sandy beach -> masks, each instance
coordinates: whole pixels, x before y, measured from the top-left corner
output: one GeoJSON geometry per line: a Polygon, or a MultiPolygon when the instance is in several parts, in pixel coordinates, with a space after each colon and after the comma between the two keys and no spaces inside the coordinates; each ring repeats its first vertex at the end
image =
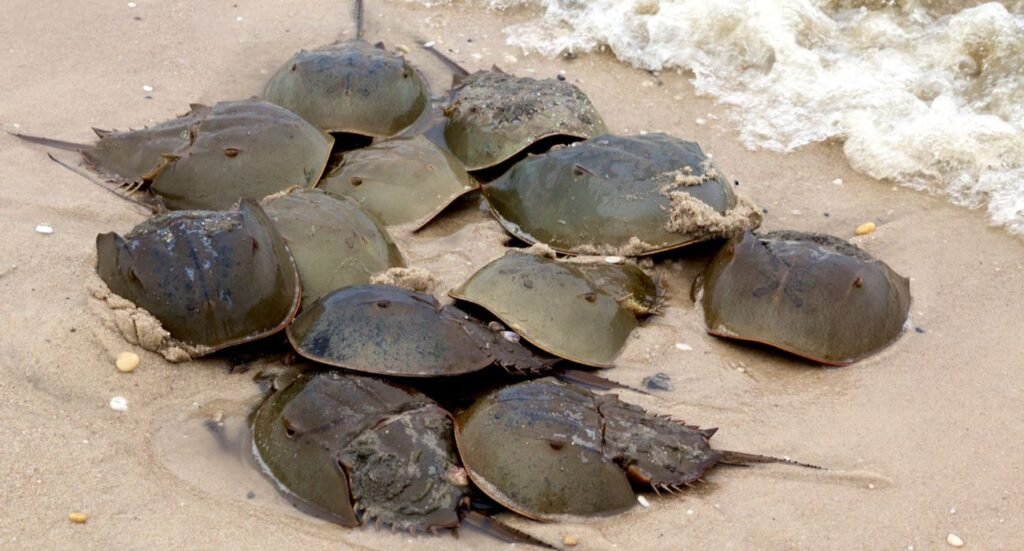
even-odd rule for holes
{"type": "MultiPolygon", "coordinates": [[[[440,94],[452,80],[448,70],[414,43],[430,39],[470,70],[499,67],[523,76],[552,77],[561,71],[588,94],[614,133],[665,132],[699,142],[742,191],[768,210],[764,228],[827,232],[851,240],[912,280],[911,330],[884,352],[847,368],[826,369],[773,352],[706,336],[701,312],[689,299],[690,284],[713,250],[706,247],[658,256],[653,270],[665,285],[667,308],[635,332],[617,367],[601,374],[636,387],[645,376],[664,371],[674,389],[648,396],[623,391],[622,397],[647,409],[720,430],[713,441],[719,447],[787,457],[828,467],[824,472],[775,465],[715,469],[704,484],[677,496],[657,497],[621,516],[578,524],[539,524],[505,514],[505,521],[558,546],[567,535],[578,540],[577,549],[942,549],[953,532],[973,549],[1019,549],[1024,543],[1024,430],[1020,405],[1024,399],[1024,241],[986,223],[985,215],[854,173],[836,143],[813,145],[787,155],[746,150],[712,99],[696,96],[684,73],[652,75],[600,54],[550,60],[507,46],[501,28],[529,15],[515,10],[500,14],[461,6],[427,8],[400,0],[368,0],[367,39],[406,48],[440,94]],[[871,220],[878,231],[854,239],[854,227],[871,220]]],[[[345,528],[298,513],[253,466],[245,436],[245,417],[262,397],[254,373],[231,374],[225,356],[175,365],[129,344],[111,327],[105,307],[91,296],[97,233],[129,231],[146,213],[48,159],[44,148],[18,141],[8,131],[80,142],[93,140],[91,128],[139,128],[184,113],[190,104],[251,97],[293,52],[354,36],[349,2],[242,0],[235,3],[156,0],[86,2],[7,0],[0,13],[0,233],[0,462],[5,494],[0,505],[0,549],[355,549],[507,549],[507,545],[469,528],[437,537],[345,528]],[[142,355],[142,365],[129,375],[114,369],[114,357],[127,349],[142,355]],[[130,402],[127,412],[112,411],[107,402],[119,394],[130,402]],[[68,521],[72,511],[88,515],[85,525],[68,521]],[[42,222],[54,228],[50,235],[34,231],[42,222]]],[[[439,297],[505,251],[506,234],[470,195],[420,233],[394,232],[408,263],[436,274],[439,297]]]]}

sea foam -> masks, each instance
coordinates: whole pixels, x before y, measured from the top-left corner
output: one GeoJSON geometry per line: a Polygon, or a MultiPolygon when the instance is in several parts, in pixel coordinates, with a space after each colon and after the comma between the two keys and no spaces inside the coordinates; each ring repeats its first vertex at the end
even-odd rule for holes
{"type": "Polygon", "coordinates": [[[713,96],[725,107],[746,146],[785,152],[824,139],[840,141],[852,167],[875,178],[945,195],[958,205],[987,208],[992,221],[1024,235],[1024,1],[989,2],[942,0],[487,0],[453,0],[505,9],[519,4],[538,7],[539,19],[506,28],[509,44],[551,56],[608,48],[622,61],[647,70],[681,69],[690,72],[697,93],[713,96]]]}

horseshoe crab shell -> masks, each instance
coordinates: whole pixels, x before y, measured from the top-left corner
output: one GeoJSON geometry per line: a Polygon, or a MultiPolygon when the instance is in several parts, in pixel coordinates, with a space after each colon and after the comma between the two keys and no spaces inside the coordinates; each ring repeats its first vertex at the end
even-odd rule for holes
{"type": "Polygon", "coordinates": [[[723,458],[722,454],[709,446],[708,440],[715,430],[702,430],[668,419],[648,414],[640,408],[622,402],[612,395],[603,396],[546,378],[508,386],[483,398],[456,417],[456,444],[466,469],[474,483],[494,500],[514,511],[532,519],[548,521],[569,517],[614,515],[630,508],[637,502],[631,482],[646,488],[671,489],[695,481],[723,458]]]}
{"type": "Polygon", "coordinates": [[[272,76],[264,91],[263,98],[291,110],[325,131],[352,133],[375,137],[386,137],[394,135],[414,122],[424,110],[428,102],[428,88],[421,76],[403,57],[392,54],[363,40],[353,40],[336,43],[309,51],[303,50],[293,56],[272,76]]]}
{"type": "Polygon", "coordinates": [[[441,307],[432,295],[385,285],[360,285],[338,290],[307,306],[287,329],[288,338],[299,354],[320,363],[367,373],[411,377],[433,377],[458,375],[476,371],[495,363],[522,369],[542,369],[552,362],[534,356],[522,346],[509,342],[453,305],[441,307]]]}
{"type": "Polygon", "coordinates": [[[457,510],[468,489],[454,448],[450,415],[425,396],[370,377],[333,372],[299,376],[290,385],[268,397],[255,414],[253,423],[254,451],[263,468],[287,495],[323,516],[350,528],[369,521],[403,530],[428,530],[457,527],[459,520],[457,510]]]}
{"type": "Polygon", "coordinates": [[[76,144],[28,136],[19,136],[31,142],[81,152],[88,168],[102,177],[129,190],[148,190],[152,200],[171,210],[188,209],[218,210],[231,208],[242,197],[261,197],[294,186],[312,186],[324,171],[334,140],[287,109],[259,100],[218,102],[212,107],[194,104],[188,114],[146,129],[121,132],[96,130],[100,138],[95,145],[76,144]]]}
{"type": "Polygon", "coordinates": [[[352,200],[336,197],[313,189],[295,188],[285,193],[268,197],[264,201],[264,208],[287,243],[295,259],[302,280],[303,304],[311,304],[321,296],[334,290],[353,285],[368,283],[372,275],[394,267],[401,267],[405,265],[401,254],[385,228],[376,220],[365,212],[352,200]]]}
{"type": "Polygon", "coordinates": [[[791,231],[782,231],[757,235],[749,231],[733,238],[718,253],[695,283],[695,290],[702,293],[701,301],[709,333],[716,336],[763,343],[821,363],[838,366],[851,364],[884,348],[900,337],[908,316],[910,301],[909,280],[895,273],[890,267],[853,245],[833,236],[791,231]]]}
{"type": "Polygon", "coordinates": [[[455,91],[452,102],[445,112],[448,119],[444,133],[448,146],[470,171],[485,169],[503,163],[537,142],[548,138],[561,137],[568,141],[587,139],[607,132],[606,126],[587,96],[571,83],[554,79],[539,80],[509,75],[498,70],[476,72],[466,77],[455,91]]]}
{"type": "Polygon", "coordinates": [[[389,139],[362,149],[347,152],[340,166],[318,184],[317,188],[333,194],[348,196],[359,202],[362,207],[379,218],[386,225],[413,223],[418,230],[459,197],[479,187],[454,156],[438,147],[422,135],[389,139]]]}
{"type": "Polygon", "coordinates": [[[737,197],[728,182],[711,164],[698,145],[664,134],[657,133],[631,137],[606,135],[526,159],[513,166],[503,177],[481,188],[492,211],[508,232],[527,243],[543,243],[564,254],[610,254],[632,256],[652,254],[709,239],[728,237],[760,225],[762,213],[747,201],[737,197]]]}
{"type": "Polygon", "coordinates": [[[586,365],[597,367],[611,367],[630,332],[639,325],[636,314],[645,312],[642,308],[631,310],[652,300],[650,290],[655,284],[641,271],[633,265],[606,265],[601,272],[627,272],[627,276],[614,279],[593,272],[592,268],[530,254],[511,253],[485,266],[449,295],[453,298],[475,304],[489,311],[533,345],[553,355],[586,365]],[[599,285],[602,279],[616,283],[599,285]]]}
{"type": "Polygon", "coordinates": [[[282,330],[298,310],[301,292],[297,269],[286,245],[263,210],[253,200],[242,200],[236,212],[180,211],[155,217],[140,224],[124,237],[111,233],[98,235],[96,241],[98,255],[97,272],[113,293],[125,298],[154,315],[174,338],[190,346],[193,357],[254,340],[282,330]]]}

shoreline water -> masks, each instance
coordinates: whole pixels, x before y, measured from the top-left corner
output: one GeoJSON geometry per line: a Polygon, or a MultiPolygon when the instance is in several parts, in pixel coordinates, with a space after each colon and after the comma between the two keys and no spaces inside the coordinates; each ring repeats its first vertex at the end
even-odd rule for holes
{"type": "MultiPolygon", "coordinates": [[[[1024,431],[1016,414],[1024,391],[1020,329],[1024,324],[1024,244],[986,222],[983,213],[955,207],[940,199],[874,180],[853,171],[837,143],[813,144],[789,154],[747,150],[713,99],[697,96],[685,75],[649,73],[624,66],[608,54],[553,60],[507,46],[502,28],[533,16],[524,10],[498,14],[475,8],[429,8],[394,0],[370,3],[368,37],[406,46],[439,91],[451,77],[437,61],[414,47],[416,39],[435,40],[472,71],[496,64],[513,73],[546,78],[563,71],[587,93],[614,132],[664,131],[699,142],[723,171],[768,212],[764,229],[795,228],[852,238],[854,227],[871,220],[879,229],[853,241],[911,279],[913,330],[879,355],[847,368],[823,369],[765,350],[723,342],[705,334],[702,318],[688,298],[689,285],[710,252],[698,250],[658,257],[657,269],[669,293],[665,313],[639,328],[616,368],[602,374],[634,387],[656,371],[670,374],[675,389],[650,396],[623,393],[628,401],[697,424],[721,428],[713,442],[723,448],[790,457],[832,469],[821,474],[777,466],[716,469],[704,485],[676,496],[658,497],[622,516],[579,524],[539,524],[507,516],[512,525],[553,543],[573,535],[582,549],[662,548],[667,545],[724,548],[931,548],[943,546],[950,532],[979,549],[1013,548],[1024,531],[1024,499],[1019,492],[1024,431]]],[[[230,375],[226,360],[216,358],[175,365],[140,350],[143,365],[128,375],[114,369],[113,358],[131,347],[97,315],[85,286],[94,273],[96,233],[128,230],[144,218],[135,208],[48,160],[44,151],[0,133],[0,271],[0,388],[7,398],[0,407],[0,462],[5,468],[7,494],[0,509],[0,545],[18,548],[211,547],[336,549],[451,548],[508,548],[478,532],[464,528],[459,539],[342,528],[295,512],[241,455],[226,453],[202,425],[220,412],[232,428],[259,396],[251,375],[230,375]],[[106,405],[115,394],[128,398],[128,412],[116,413],[106,405]],[[72,510],[89,515],[84,526],[67,521],[72,510]],[[55,229],[51,236],[32,230],[43,221],[55,229]]],[[[46,5],[18,0],[6,8],[0,36],[8,37],[0,67],[10,78],[0,86],[0,128],[75,141],[90,140],[90,126],[123,128],[148,124],[185,111],[189,102],[242,98],[259,92],[265,79],[295,50],[334,41],[349,17],[334,2],[257,0],[221,5],[152,1],[46,5]]],[[[440,295],[503,252],[504,230],[468,199],[420,233],[395,236],[410,262],[438,275],[440,295]]]]}

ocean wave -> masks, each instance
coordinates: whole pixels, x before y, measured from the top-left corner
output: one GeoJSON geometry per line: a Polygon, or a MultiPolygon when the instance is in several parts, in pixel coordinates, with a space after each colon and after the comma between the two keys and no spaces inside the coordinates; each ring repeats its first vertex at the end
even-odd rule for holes
{"type": "MultiPolygon", "coordinates": [[[[550,56],[608,48],[623,62],[648,70],[680,69],[690,72],[697,93],[714,96],[726,109],[746,147],[786,152],[813,142],[840,140],[853,168],[875,178],[946,195],[956,204],[987,208],[992,221],[1024,235],[1024,21],[1024,1],[989,2],[933,0],[474,0],[499,10],[524,4],[539,7],[540,19],[506,28],[508,43],[550,56]]],[[[452,0],[419,0],[438,4],[452,0]]]]}

